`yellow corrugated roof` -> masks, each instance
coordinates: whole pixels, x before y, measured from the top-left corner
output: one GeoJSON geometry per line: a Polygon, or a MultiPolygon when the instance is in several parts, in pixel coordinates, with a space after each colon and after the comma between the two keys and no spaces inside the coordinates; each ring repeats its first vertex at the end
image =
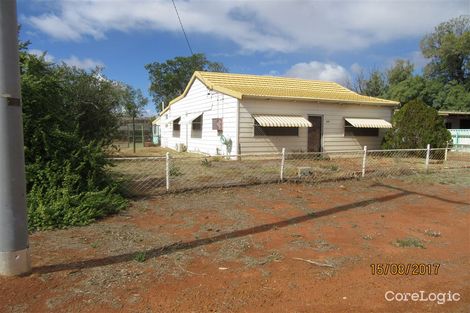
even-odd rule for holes
{"type": "Polygon", "coordinates": [[[279,99],[328,102],[351,103],[391,106],[397,106],[399,102],[360,95],[334,82],[269,76],[225,73],[195,71],[185,90],[182,95],[172,100],[171,104],[183,98],[196,78],[206,85],[210,89],[232,96],[238,99],[248,98],[279,99]]]}

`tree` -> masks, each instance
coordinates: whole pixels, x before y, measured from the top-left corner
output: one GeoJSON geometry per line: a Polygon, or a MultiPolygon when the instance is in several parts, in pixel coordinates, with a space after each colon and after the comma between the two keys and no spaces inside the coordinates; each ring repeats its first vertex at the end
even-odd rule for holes
{"type": "MultiPolygon", "coordinates": [[[[426,87],[426,81],[423,77],[419,76],[411,77],[390,86],[389,87],[386,96],[389,99],[397,101],[401,103],[406,103],[416,99],[424,101],[423,97],[423,93],[426,87]]],[[[426,104],[431,104],[426,101],[425,100],[426,104]]]]}
{"type": "Polygon", "coordinates": [[[393,115],[392,122],[393,127],[385,134],[383,146],[384,149],[412,149],[425,148],[429,144],[435,148],[439,148],[446,147],[446,145],[451,139],[450,132],[446,129],[443,118],[439,116],[436,110],[428,106],[421,101],[415,100],[407,103],[397,112],[393,115]]]}
{"type": "Polygon", "coordinates": [[[369,79],[366,81],[365,85],[365,89],[363,90],[363,94],[368,96],[377,97],[382,96],[386,91],[386,83],[384,77],[384,76],[380,71],[376,70],[374,70],[370,75],[369,79]]]}
{"type": "Polygon", "coordinates": [[[430,78],[438,79],[444,82],[455,81],[460,84],[466,84],[469,89],[470,67],[470,16],[461,16],[438,25],[435,29],[434,33],[426,35],[421,42],[421,49],[424,56],[432,60],[425,68],[425,75],[430,78]]]}
{"type": "Polygon", "coordinates": [[[121,85],[123,96],[123,102],[124,108],[123,106],[124,111],[127,116],[132,118],[132,128],[133,152],[136,153],[135,130],[135,118],[140,116],[144,107],[148,104],[148,99],[144,97],[140,89],[135,89],[128,85],[121,85]]]}
{"type": "Polygon", "coordinates": [[[410,61],[401,59],[397,59],[399,60],[396,60],[393,66],[386,71],[386,73],[388,85],[392,86],[396,85],[401,82],[411,78],[413,77],[414,66],[410,61]]]}
{"type": "Polygon", "coordinates": [[[63,104],[66,110],[74,116],[74,121],[77,122],[78,131],[83,138],[88,141],[102,141],[104,145],[110,145],[115,137],[118,127],[119,114],[122,107],[126,105],[122,92],[116,83],[106,78],[102,73],[100,68],[96,68],[90,72],[74,67],[70,67],[64,64],[53,66],[60,76],[63,82],[61,95],[63,99],[63,104]]]}
{"type": "Polygon", "coordinates": [[[384,78],[384,74],[378,70],[374,70],[370,72],[367,78],[365,73],[361,70],[356,76],[352,84],[351,88],[358,93],[364,95],[376,97],[382,96],[386,93],[387,87],[386,82],[384,78]]]}
{"type": "Polygon", "coordinates": [[[149,73],[149,77],[151,84],[149,89],[156,107],[157,112],[163,109],[160,107],[162,103],[167,104],[174,98],[182,94],[194,71],[228,72],[222,63],[208,61],[204,54],[200,53],[187,57],[176,57],[162,63],[156,62],[145,65],[145,67],[149,73]]]}
{"type": "Polygon", "coordinates": [[[22,100],[24,127],[26,175],[27,179],[28,221],[30,230],[83,225],[89,223],[95,219],[118,211],[126,206],[126,202],[117,191],[117,186],[105,169],[109,164],[106,158],[105,149],[109,143],[109,135],[104,131],[114,129],[112,122],[116,120],[115,114],[118,110],[119,99],[107,80],[97,79],[94,74],[46,62],[43,58],[28,54],[25,46],[20,54],[22,100]]]}

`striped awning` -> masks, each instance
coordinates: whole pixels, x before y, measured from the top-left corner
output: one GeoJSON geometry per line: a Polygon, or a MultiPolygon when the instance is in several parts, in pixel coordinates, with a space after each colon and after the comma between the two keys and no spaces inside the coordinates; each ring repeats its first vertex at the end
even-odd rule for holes
{"type": "Polygon", "coordinates": [[[345,118],[345,120],[351,124],[353,126],[357,128],[392,128],[392,124],[382,119],[359,118],[358,118],[345,118]]]}
{"type": "Polygon", "coordinates": [[[312,123],[308,121],[308,120],[301,116],[283,115],[271,115],[253,114],[253,118],[258,122],[260,126],[265,127],[312,127],[312,123]]]}
{"type": "Polygon", "coordinates": [[[194,120],[203,114],[202,112],[197,112],[199,113],[191,113],[185,116],[182,116],[181,120],[180,120],[179,124],[187,124],[192,123],[193,119],[194,120]]]}

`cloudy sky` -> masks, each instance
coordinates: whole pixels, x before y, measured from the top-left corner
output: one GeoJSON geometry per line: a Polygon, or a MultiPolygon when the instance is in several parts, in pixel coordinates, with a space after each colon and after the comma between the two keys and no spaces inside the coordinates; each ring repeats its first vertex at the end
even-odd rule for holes
{"type": "MultiPolygon", "coordinates": [[[[253,0],[249,1],[227,0],[174,0],[194,51],[205,53],[209,59],[224,63],[231,72],[276,75],[336,81],[342,83],[362,69],[368,71],[373,68],[381,69],[386,68],[397,58],[407,58],[415,63],[418,71],[426,62],[419,50],[419,42],[423,35],[432,31],[436,25],[451,18],[470,13],[470,0],[371,0],[365,1],[343,0],[338,1],[318,0],[253,0]]],[[[32,52],[39,54],[47,50],[49,60],[88,69],[101,65],[109,78],[123,81],[147,92],[149,81],[144,65],[154,61],[162,62],[170,58],[190,55],[171,0],[18,0],[19,21],[22,25],[22,40],[30,39],[32,52]]]]}

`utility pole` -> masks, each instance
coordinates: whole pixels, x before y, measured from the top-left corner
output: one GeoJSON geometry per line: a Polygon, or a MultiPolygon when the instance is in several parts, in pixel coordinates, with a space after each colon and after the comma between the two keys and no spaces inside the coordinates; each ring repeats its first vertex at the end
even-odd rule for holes
{"type": "Polygon", "coordinates": [[[0,275],[18,275],[30,272],[31,268],[29,250],[26,207],[26,195],[22,114],[20,87],[19,57],[17,31],[18,27],[17,21],[16,0],[0,0],[0,7],[0,275]]]}

